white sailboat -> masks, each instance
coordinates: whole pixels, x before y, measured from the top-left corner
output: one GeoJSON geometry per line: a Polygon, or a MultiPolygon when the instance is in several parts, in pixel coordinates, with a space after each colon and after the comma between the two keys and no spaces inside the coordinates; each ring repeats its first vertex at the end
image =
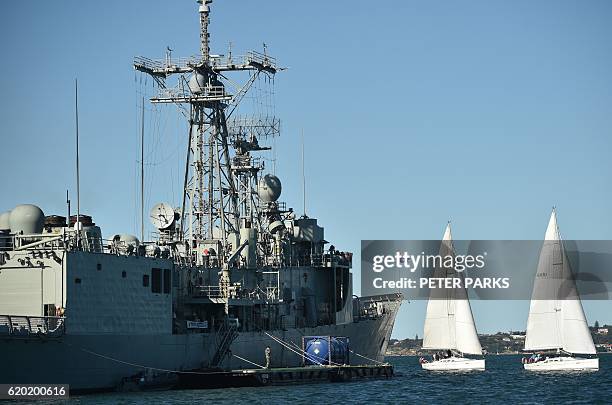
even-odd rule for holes
{"type": "MultiPolygon", "coordinates": [[[[466,358],[464,354],[482,355],[482,349],[477,334],[466,289],[463,287],[451,289],[432,289],[428,303],[424,329],[423,349],[428,350],[443,351],[451,355],[441,356],[434,356],[434,361],[421,360],[422,368],[428,370],[447,371],[470,370],[485,370],[485,360],[466,358]]],[[[455,255],[452,238],[450,222],[446,228],[440,250],[440,256],[455,255]]],[[[463,277],[462,272],[456,272],[452,269],[437,268],[433,277],[463,277]]]]}
{"type": "Polygon", "coordinates": [[[596,351],[572,274],[568,258],[558,228],[555,209],[553,209],[546,232],[543,246],[541,250],[532,295],[528,320],[524,350],[530,352],[551,352],[556,353],[548,356],[541,354],[523,360],[524,368],[528,370],[554,371],[559,370],[599,370],[599,358],[581,358],[574,355],[596,354],[596,351]]]}

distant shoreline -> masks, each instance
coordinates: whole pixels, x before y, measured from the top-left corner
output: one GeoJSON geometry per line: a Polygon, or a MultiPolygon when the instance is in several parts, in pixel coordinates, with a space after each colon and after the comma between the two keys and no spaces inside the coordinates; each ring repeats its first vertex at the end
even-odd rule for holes
{"type": "MultiPolygon", "coordinates": [[[[513,331],[501,332],[501,331],[494,334],[481,334],[478,336],[482,349],[487,353],[491,355],[525,355],[530,352],[523,351],[526,336],[524,331],[513,331]]],[[[394,338],[390,339],[389,344],[386,351],[386,355],[407,356],[421,356],[430,355],[429,351],[423,350],[423,339],[417,336],[414,338],[398,339],[394,338]]],[[[595,326],[589,328],[598,354],[608,353],[612,353],[612,325],[601,325],[597,322],[595,326]]]]}
{"type": "MultiPolygon", "coordinates": [[[[425,354],[386,354],[385,357],[421,357],[427,355],[425,354]]],[[[527,352],[525,353],[488,353],[484,356],[499,356],[520,355],[525,355],[530,354],[527,352]]],[[[598,356],[603,355],[612,355],[612,352],[598,352],[597,354],[598,356]]]]}

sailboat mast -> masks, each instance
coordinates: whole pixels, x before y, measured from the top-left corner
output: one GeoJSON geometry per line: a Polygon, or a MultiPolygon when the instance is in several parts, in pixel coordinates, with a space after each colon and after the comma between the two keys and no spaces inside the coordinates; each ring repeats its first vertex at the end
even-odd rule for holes
{"type": "Polygon", "coordinates": [[[553,206],[553,208],[545,234],[544,242],[541,249],[534,282],[529,314],[528,318],[524,350],[528,351],[541,350],[562,350],[569,353],[594,354],[596,352],[572,273],[570,264],[558,226],[556,210],[553,206]]]}
{"type": "MultiPolygon", "coordinates": [[[[437,289],[431,289],[427,309],[424,328],[423,350],[439,350],[444,349],[454,350],[463,354],[482,354],[482,349],[478,337],[466,288],[437,289]]],[[[455,256],[450,220],[446,227],[439,251],[439,256],[444,257],[450,255],[455,256]]],[[[442,267],[435,269],[434,277],[445,278],[463,277],[461,273],[451,268],[442,267]]]]}
{"type": "Polygon", "coordinates": [[[141,242],[144,242],[144,128],[145,100],[143,96],[142,101],[141,124],[141,157],[140,161],[141,165],[141,174],[140,178],[141,182],[140,186],[141,204],[141,242]]]}

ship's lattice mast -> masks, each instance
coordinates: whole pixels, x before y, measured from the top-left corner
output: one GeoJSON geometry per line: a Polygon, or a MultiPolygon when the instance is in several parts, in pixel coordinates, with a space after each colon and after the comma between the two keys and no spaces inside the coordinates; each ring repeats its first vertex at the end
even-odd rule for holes
{"type": "Polygon", "coordinates": [[[279,134],[279,121],[272,117],[245,119],[233,117],[228,125],[228,119],[260,74],[274,75],[278,69],[274,58],[269,57],[266,53],[250,52],[240,57],[210,55],[209,44],[210,0],[200,0],[200,56],[185,58],[172,58],[168,56],[163,60],[153,60],[142,57],[135,57],[134,68],[152,76],[159,87],[159,91],[150,101],[154,103],[176,103],[190,122],[187,163],[185,173],[184,189],[179,236],[189,241],[190,248],[201,254],[200,248],[216,246],[222,251],[217,253],[221,260],[238,247],[240,228],[261,225],[257,212],[258,203],[256,190],[258,173],[264,166],[249,152],[270,149],[257,146],[257,136],[274,136],[279,134]],[[232,95],[226,92],[227,73],[250,70],[250,78],[232,95]],[[167,79],[174,75],[180,76],[175,86],[168,86],[167,79]]]}

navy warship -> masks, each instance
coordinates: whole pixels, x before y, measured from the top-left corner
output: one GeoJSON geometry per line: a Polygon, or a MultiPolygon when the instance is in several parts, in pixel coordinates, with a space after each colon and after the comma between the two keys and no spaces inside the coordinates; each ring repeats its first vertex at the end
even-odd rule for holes
{"type": "Polygon", "coordinates": [[[289,367],[304,365],[303,336],[320,336],[348,338],[351,364],[370,364],[382,362],[402,298],[397,295],[362,297],[353,296],[352,253],[339,251],[325,239],[324,228],[312,217],[297,214],[280,199],[282,189],[279,177],[267,171],[259,154],[272,148],[265,143],[280,133],[280,121],[272,116],[239,116],[236,109],[259,77],[271,78],[282,69],[266,50],[239,56],[210,54],[209,45],[210,0],[201,0],[197,6],[200,20],[200,55],[174,59],[169,52],[163,60],[135,57],[134,69],[152,80],[157,90],[149,102],[175,105],[188,122],[187,147],[181,206],[161,202],[150,209],[150,220],[156,231],[147,239],[123,233],[104,238],[101,227],[89,216],[68,210],[67,215],[46,215],[38,206],[24,203],[0,215],[0,336],[0,383],[66,383],[75,391],[112,390],[134,375],[166,372],[176,374],[215,369],[244,369],[256,366],[289,367]],[[241,72],[249,78],[239,86],[229,76],[241,72]]]}

